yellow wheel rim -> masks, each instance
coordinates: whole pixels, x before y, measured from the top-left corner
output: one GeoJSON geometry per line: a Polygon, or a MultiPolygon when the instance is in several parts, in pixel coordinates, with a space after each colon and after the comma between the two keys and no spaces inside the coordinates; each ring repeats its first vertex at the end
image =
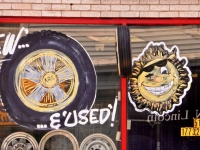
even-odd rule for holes
{"type": "Polygon", "coordinates": [[[74,99],[77,93],[78,85],[79,85],[78,74],[74,64],[69,57],[68,57],[63,53],[59,51],[51,49],[40,49],[29,54],[21,60],[16,70],[15,77],[15,89],[21,101],[28,107],[36,111],[41,112],[53,112],[58,111],[64,108],[70,104],[74,99]]]}

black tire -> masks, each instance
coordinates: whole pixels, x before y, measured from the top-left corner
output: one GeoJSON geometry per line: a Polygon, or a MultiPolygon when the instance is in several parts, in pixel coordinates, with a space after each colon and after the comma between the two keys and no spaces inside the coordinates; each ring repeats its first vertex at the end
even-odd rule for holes
{"type": "Polygon", "coordinates": [[[131,75],[132,71],[132,62],[131,47],[130,34],[130,30],[128,26],[118,26],[117,28],[117,32],[116,36],[117,40],[117,60],[119,76],[122,77],[129,77],[131,75]]]}
{"type": "MultiPolygon", "coordinates": [[[[65,128],[64,123],[65,118],[62,114],[63,111],[72,112],[75,110],[78,112],[83,109],[90,109],[94,102],[96,94],[96,75],[95,70],[90,58],[85,50],[77,41],[72,38],[61,33],[58,33],[54,31],[46,31],[44,30],[40,32],[36,32],[27,35],[19,40],[18,45],[29,44],[29,47],[23,48],[16,48],[15,53],[12,55],[6,56],[6,59],[10,59],[10,61],[4,62],[1,69],[1,81],[0,85],[1,91],[2,101],[7,112],[10,116],[17,124],[31,128],[37,129],[37,124],[42,124],[47,125],[47,129],[51,129],[50,124],[50,116],[56,112],[60,113],[60,118],[59,116],[61,127],[59,128],[65,128]],[[29,108],[20,98],[16,91],[15,82],[16,70],[21,61],[28,55],[36,52],[42,49],[45,54],[45,50],[51,49],[56,51],[64,55],[70,59],[73,63],[77,72],[78,78],[79,83],[77,87],[77,92],[72,102],[65,107],[52,112],[52,111],[43,112],[43,107],[39,111],[29,108]]],[[[70,120],[73,121],[73,116],[72,114],[70,120]]]]}

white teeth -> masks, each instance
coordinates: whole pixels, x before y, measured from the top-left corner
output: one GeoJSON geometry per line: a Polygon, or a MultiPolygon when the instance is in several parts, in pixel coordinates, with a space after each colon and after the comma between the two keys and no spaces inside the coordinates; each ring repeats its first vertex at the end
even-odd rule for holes
{"type": "Polygon", "coordinates": [[[173,84],[173,81],[172,81],[168,84],[163,86],[157,87],[151,87],[145,86],[145,89],[151,93],[155,95],[161,95],[169,91],[171,88],[173,84]]]}

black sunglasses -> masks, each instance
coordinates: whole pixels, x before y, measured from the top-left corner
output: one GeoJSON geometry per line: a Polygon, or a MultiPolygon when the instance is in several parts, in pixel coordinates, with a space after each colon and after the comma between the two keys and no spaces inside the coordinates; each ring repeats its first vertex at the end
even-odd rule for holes
{"type": "Polygon", "coordinates": [[[143,68],[141,72],[145,71],[146,72],[151,72],[153,70],[155,66],[160,67],[165,66],[167,63],[167,59],[165,59],[160,61],[159,61],[151,65],[144,68],[143,68]]]}

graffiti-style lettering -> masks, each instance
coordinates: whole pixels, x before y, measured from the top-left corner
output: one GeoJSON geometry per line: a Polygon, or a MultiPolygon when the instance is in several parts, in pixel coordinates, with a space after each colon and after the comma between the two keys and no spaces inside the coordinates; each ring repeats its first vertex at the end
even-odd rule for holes
{"type": "MultiPolygon", "coordinates": [[[[25,32],[25,34],[29,34],[27,33],[29,32],[27,28],[22,27],[19,32],[15,40],[15,34],[9,33],[6,37],[5,43],[4,44],[2,53],[4,56],[10,54],[14,54],[14,52],[17,46],[19,40],[23,32],[25,32]]],[[[5,34],[0,34],[0,38],[3,37],[5,37],[5,34]]]]}
{"type": "Polygon", "coordinates": [[[74,115],[73,119],[74,117],[74,123],[68,123],[69,120],[72,114],[71,112],[68,113],[66,118],[64,124],[66,127],[73,127],[77,125],[78,121],[77,117],[77,113],[75,109],[73,112],[73,117],[74,115]]]}
{"type": "MultiPolygon", "coordinates": [[[[72,115],[72,112],[63,111],[62,114],[63,117],[65,117],[65,121],[64,121],[63,125],[67,127],[73,127],[77,125],[78,124],[84,125],[90,122],[90,124],[94,124],[98,123],[103,124],[107,121],[110,116],[111,116],[111,121],[114,121],[117,107],[117,98],[115,98],[114,108],[110,103],[108,106],[110,108],[97,109],[85,110],[81,110],[78,114],[75,109],[73,112],[73,116],[72,118],[74,119],[72,123],[70,122],[69,121],[72,115]],[[111,114],[111,110],[109,110],[113,108],[112,117],[111,114]],[[86,115],[89,113],[89,117],[88,119],[86,115]],[[77,119],[79,118],[80,120],[77,119]]],[[[61,114],[60,113],[56,113],[52,115],[51,115],[50,119],[51,123],[50,122],[50,127],[54,129],[58,129],[61,127],[61,123],[60,118],[61,114]]],[[[111,127],[115,126],[114,125],[114,123],[111,123],[111,127]]]]}
{"type": "Polygon", "coordinates": [[[81,110],[78,114],[79,118],[81,119],[78,123],[82,125],[85,125],[88,121],[88,119],[85,115],[89,113],[89,111],[87,110],[81,110]]]}
{"type": "Polygon", "coordinates": [[[60,119],[57,117],[60,117],[60,113],[57,113],[53,114],[50,118],[51,124],[50,122],[50,127],[55,129],[59,129],[61,125],[60,124],[60,119]]]}

